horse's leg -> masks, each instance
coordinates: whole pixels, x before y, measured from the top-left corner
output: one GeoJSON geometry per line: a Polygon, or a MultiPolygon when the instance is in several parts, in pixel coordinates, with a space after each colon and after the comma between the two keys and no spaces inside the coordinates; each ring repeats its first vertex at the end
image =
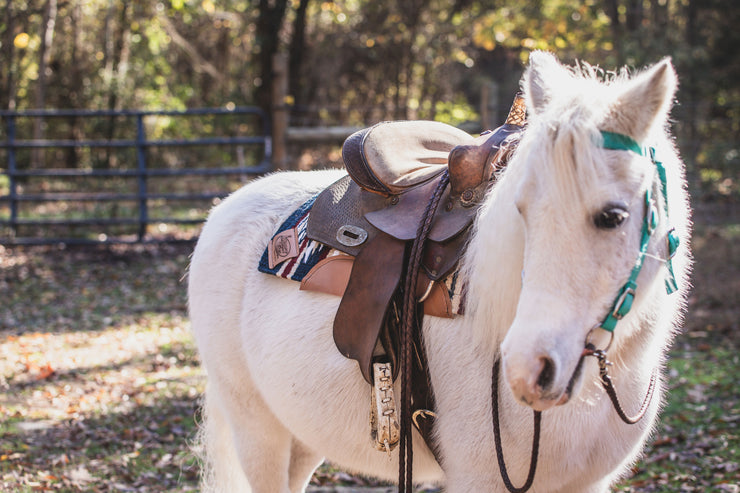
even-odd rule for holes
{"type": "MultiPolygon", "coordinates": [[[[287,493],[294,491],[289,486],[289,469],[291,465],[291,451],[293,440],[292,436],[274,416],[264,403],[259,395],[255,393],[244,394],[243,389],[223,388],[224,379],[218,379],[221,387],[215,392],[226,398],[218,399],[216,406],[211,406],[207,412],[212,411],[217,406],[216,413],[220,413],[228,423],[229,432],[225,443],[216,444],[217,448],[232,447],[240,467],[242,477],[246,477],[249,487],[245,485],[233,486],[234,476],[239,476],[236,471],[223,471],[219,479],[218,474],[222,467],[217,464],[215,470],[217,487],[215,491],[232,492],[246,491],[252,493],[287,493]]],[[[212,385],[208,392],[215,391],[212,385]]],[[[224,467],[234,467],[232,463],[224,467]]],[[[220,460],[218,456],[211,460],[220,460]]]]}
{"type": "Polygon", "coordinates": [[[291,493],[300,493],[304,492],[315,470],[323,461],[323,457],[307,447],[301,442],[294,438],[292,442],[289,473],[289,484],[291,493]]]}
{"type": "Polygon", "coordinates": [[[200,491],[205,493],[240,492],[249,492],[249,486],[240,463],[233,441],[230,425],[221,407],[220,397],[216,395],[215,387],[209,385],[205,393],[203,408],[203,423],[200,430],[199,445],[205,449],[200,450],[202,463],[200,491]]]}

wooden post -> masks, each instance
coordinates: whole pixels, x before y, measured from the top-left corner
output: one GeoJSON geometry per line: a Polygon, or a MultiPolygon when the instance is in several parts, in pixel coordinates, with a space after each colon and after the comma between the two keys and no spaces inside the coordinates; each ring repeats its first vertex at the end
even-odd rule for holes
{"type": "Polygon", "coordinates": [[[499,117],[498,92],[498,84],[494,81],[485,81],[481,87],[480,111],[481,119],[481,126],[483,130],[492,130],[501,124],[497,121],[499,117]]]}
{"type": "Polygon", "coordinates": [[[286,136],[288,124],[288,109],[286,101],[288,96],[288,56],[284,53],[276,53],[273,57],[273,71],[272,102],[271,106],[272,114],[272,160],[274,169],[279,170],[284,170],[289,169],[287,162],[286,136]]]}
{"type": "Polygon", "coordinates": [[[491,119],[489,114],[489,110],[488,103],[490,96],[489,85],[484,82],[481,86],[480,99],[480,121],[482,130],[490,129],[490,123],[491,119]]]}

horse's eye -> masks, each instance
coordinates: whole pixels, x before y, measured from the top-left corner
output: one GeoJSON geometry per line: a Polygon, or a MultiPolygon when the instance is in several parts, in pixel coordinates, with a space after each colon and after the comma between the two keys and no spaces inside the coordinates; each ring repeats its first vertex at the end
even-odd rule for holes
{"type": "Polygon", "coordinates": [[[629,216],[629,214],[625,208],[621,206],[609,205],[594,216],[594,223],[597,228],[604,229],[613,229],[619,227],[629,216]]]}

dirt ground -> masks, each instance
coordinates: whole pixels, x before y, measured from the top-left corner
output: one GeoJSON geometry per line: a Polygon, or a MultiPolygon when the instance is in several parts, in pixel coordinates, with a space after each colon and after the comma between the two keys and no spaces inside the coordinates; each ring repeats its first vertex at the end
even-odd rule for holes
{"type": "MultiPolygon", "coordinates": [[[[1,491],[134,491],[138,492],[193,491],[197,489],[195,460],[190,448],[199,416],[196,406],[204,383],[189,330],[183,279],[192,246],[161,245],[78,248],[50,247],[0,248],[0,482],[1,491]]],[[[674,343],[668,368],[670,392],[661,423],[645,453],[645,458],[614,491],[643,492],[711,491],[740,492],[740,394],[736,385],[740,370],[740,204],[733,202],[695,203],[694,270],[692,291],[684,330],[674,343]]],[[[354,477],[327,465],[318,470],[312,482],[313,486],[376,486],[372,480],[354,477]]]]}

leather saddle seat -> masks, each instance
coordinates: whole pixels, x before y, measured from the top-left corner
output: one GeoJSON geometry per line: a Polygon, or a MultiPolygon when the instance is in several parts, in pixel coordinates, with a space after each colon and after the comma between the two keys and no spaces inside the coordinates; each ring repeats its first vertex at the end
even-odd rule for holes
{"type": "Polygon", "coordinates": [[[379,123],[369,128],[359,131],[348,137],[343,146],[343,157],[347,171],[354,181],[364,189],[384,196],[397,195],[428,181],[437,176],[447,167],[449,151],[457,145],[468,142],[473,139],[469,134],[455,127],[434,121],[397,121],[379,123]]]}
{"type": "Polygon", "coordinates": [[[440,242],[447,241],[461,232],[471,221],[495,171],[506,159],[498,151],[520,135],[521,127],[508,124],[476,138],[457,128],[440,122],[422,121],[397,121],[380,123],[352,134],[344,143],[342,153],[348,175],[334,183],[316,199],[308,225],[308,237],[355,256],[379,230],[400,240],[407,241],[415,238],[419,222],[431,194],[446,169],[450,175],[450,185],[443,196],[433,223],[430,240],[440,242]]]}

